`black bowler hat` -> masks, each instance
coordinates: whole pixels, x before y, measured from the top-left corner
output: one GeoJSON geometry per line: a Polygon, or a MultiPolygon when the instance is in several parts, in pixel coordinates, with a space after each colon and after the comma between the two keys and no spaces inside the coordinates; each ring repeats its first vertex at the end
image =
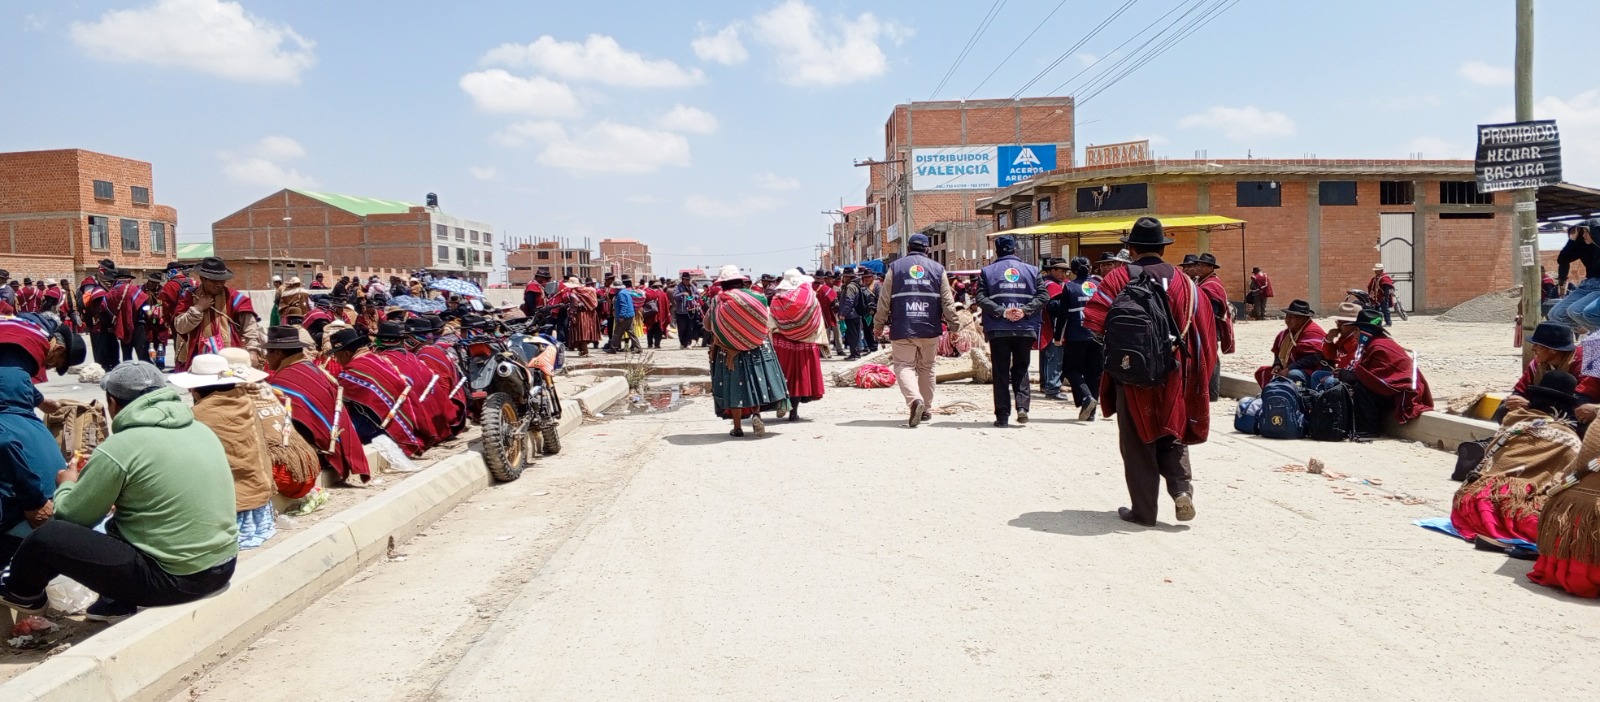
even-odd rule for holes
{"type": "Polygon", "coordinates": [[[135,278],[134,274],[131,270],[123,269],[118,269],[113,273],[113,278],[119,280],[131,280],[135,278]]]}
{"type": "Polygon", "coordinates": [[[1558,352],[1569,352],[1576,349],[1573,331],[1570,326],[1559,322],[1546,321],[1538,324],[1535,331],[1529,340],[1533,344],[1542,346],[1558,352]]]}
{"type": "Polygon", "coordinates": [[[1576,394],[1578,380],[1568,373],[1558,370],[1546,371],[1539,383],[1526,388],[1525,392],[1531,408],[1561,415],[1572,416],[1576,408],[1582,402],[1576,394]]]}
{"type": "Polygon", "coordinates": [[[300,337],[300,327],[285,325],[268,327],[266,341],[263,345],[264,349],[270,350],[274,349],[300,351],[304,349],[303,343],[300,337]]]}
{"type": "Polygon", "coordinates": [[[1306,301],[1298,299],[1292,301],[1288,307],[1282,309],[1283,314],[1288,315],[1294,315],[1308,317],[1315,317],[1315,313],[1306,301]]]}
{"type": "Polygon", "coordinates": [[[1057,269],[1066,270],[1071,270],[1071,269],[1066,259],[1057,257],[1047,257],[1042,262],[1041,270],[1048,270],[1057,269]]]}
{"type": "Polygon", "coordinates": [[[342,328],[335,332],[329,340],[330,352],[351,351],[367,346],[370,342],[367,336],[354,328],[342,328]]]}
{"type": "Polygon", "coordinates": [[[1214,255],[1208,252],[1206,253],[1202,253],[1197,256],[1195,262],[1197,264],[1210,266],[1213,268],[1221,268],[1214,255]]]}
{"type": "Polygon", "coordinates": [[[1115,263],[1120,261],[1114,253],[1109,252],[1105,252],[1100,254],[1096,262],[1099,263],[1115,263]]]}
{"type": "Polygon", "coordinates": [[[54,369],[60,375],[65,375],[70,367],[82,364],[86,360],[87,348],[83,338],[77,333],[67,328],[64,323],[56,327],[53,335],[62,345],[65,351],[61,362],[54,369]]]}
{"type": "Polygon", "coordinates": [[[1196,264],[1199,260],[1198,255],[1190,253],[1192,254],[1185,254],[1179,266],[1186,266],[1196,264]]]}
{"type": "Polygon", "coordinates": [[[536,279],[538,277],[551,278],[551,273],[549,268],[545,267],[541,267],[536,270],[535,275],[536,279]]]}
{"type": "Polygon", "coordinates": [[[1357,315],[1354,323],[1359,326],[1368,327],[1370,331],[1381,331],[1383,327],[1383,319],[1382,314],[1379,310],[1369,307],[1363,307],[1357,315]]]}
{"type": "Polygon", "coordinates": [[[409,335],[414,336],[420,336],[428,334],[432,332],[434,328],[432,323],[427,319],[420,317],[413,317],[404,321],[405,332],[409,335]]]}
{"type": "Polygon", "coordinates": [[[195,269],[196,274],[201,278],[218,281],[225,281],[233,278],[234,274],[220,257],[205,257],[195,269]]]}
{"type": "Polygon", "coordinates": [[[1175,240],[1165,237],[1163,226],[1159,220],[1147,216],[1138,218],[1129,232],[1119,240],[1123,243],[1132,245],[1153,246],[1162,246],[1170,244],[1175,240]]]}
{"type": "Polygon", "coordinates": [[[376,335],[379,340],[398,340],[402,339],[406,336],[407,330],[405,323],[390,321],[384,321],[379,324],[376,335]]]}

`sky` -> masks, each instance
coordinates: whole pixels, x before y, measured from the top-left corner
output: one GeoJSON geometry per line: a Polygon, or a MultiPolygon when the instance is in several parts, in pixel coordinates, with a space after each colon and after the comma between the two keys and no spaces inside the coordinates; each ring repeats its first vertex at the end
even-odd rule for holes
{"type": "MultiPolygon", "coordinates": [[[[2,0],[0,9],[0,151],[82,148],[150,161],[155,169],[154,198],[178,209],[180,241],[208,240],[211,223],[285,186],[417,202],[433,191],[451,214],[490,223],[510,237],[635,238],[651,245],[657,273],[734,263],[766,272],[812,263],[836,207],[863,202],[867,173],[852,160],[883,156],[884,125],[894,105],[912,100],[1071,95],[1078,97],[1078,162],[1084,145],[1148,138],[1156,156],[1379,158],[1471,158],[1475,125],[1512,119],[1513,2],[1509,0],[1293,0],[808,0],[633,2],[178,0],[2,0]],[[1186,38],[1139,66],[1141,45],[1176,18],[1207,18],[1186,38]]],[[[1567,181],[1600,186],[1600,75],[1585,29],[1600,26],[1600,1],[1538,0],[1534,78],[1537,117],[1559,120],[1567,181]]]]}

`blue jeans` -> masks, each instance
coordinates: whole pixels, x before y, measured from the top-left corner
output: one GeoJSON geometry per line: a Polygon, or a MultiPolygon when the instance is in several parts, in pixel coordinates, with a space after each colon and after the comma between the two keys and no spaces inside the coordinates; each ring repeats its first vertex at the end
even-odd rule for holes
{"type": "Polygon", "coordinates": [[[1063,369],[1064,347],[1047,342],[1044,348],[1040,350],[1041,390],[1046,397],[1053,398],[1062,392],[1063,369]]]}
{"type": "Polygon", "coordinates": [[[1548,316],[1549,320],[1563,323],[1573,327],[1575,331],[1588,331],[1600,329],[1600,307],[1594,303],[1600,302],[1600,278],[1587,278],[1553,307],[1548,316]]]}

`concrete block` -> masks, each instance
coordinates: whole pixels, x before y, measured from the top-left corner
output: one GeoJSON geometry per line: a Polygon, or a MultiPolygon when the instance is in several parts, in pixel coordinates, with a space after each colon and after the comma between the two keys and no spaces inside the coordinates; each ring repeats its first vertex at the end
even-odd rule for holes
{"type": "Polygon", "coordinates": [[[7,702],[110,702],[116,699],[107,687],[101,673],[98,659],[78,655],[75,649],[70,649],[46,662],[13,678],[0,687],[0,693],[7,702]]]}
{"type": "Polygon", "coordinates": [[[577,394],[574,398],[578,403],[584,415],[593,416],[603,411],[611,405],[627,396],[629,386],[624,378],[614,377],[605,380],[577,394]]]}
{"type": "Polygon", "coordinates": [[[559,433],[563,438],[582,426],[583,414],[582,408],[575,399],[568,398],[561,401],[562,413],[558,429],[559,433]]]}

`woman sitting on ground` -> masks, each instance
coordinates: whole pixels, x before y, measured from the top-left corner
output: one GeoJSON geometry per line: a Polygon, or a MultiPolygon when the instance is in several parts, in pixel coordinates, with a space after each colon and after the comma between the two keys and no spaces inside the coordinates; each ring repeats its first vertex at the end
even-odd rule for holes
{"type": "MultiPolygon", "coordinates": [[[[1497,420],[1506,412],[1527,407],[1527,388],[1539,383],[1547,372],[1558,369],[1580,379],[1575,392],[1586,402],[1600,401],[1600,378],[1582,377],[1583,351],[1577,346],[1571,327],[1561,322],[1544,321],[1540,323],[1529,341],[1533,356],[1510,394],[1501,405],[1501,410],[1497,412],[1497,420]]],[[[1579,417],[1581,423],[1589,421],[1592,417],[1579,417]]]]}
{"type": "Polygon", "coordinates": [[[1600,430],[1585,433],[1583,444],[1563,477],[1554,481],[1539,513],[1537,540],[1539,555],[1528,577],[1531,582],[1562,589],[1576,596],[1590,598],[1600,597],[1600,461],[1600,430]]]}
{"type": "Polygon", "coordinates": [[[1486,450],[1485,458],[1456,492],[1450,520],[1462,537],[1494,550],[1506,550],[1508,540],[1535,542],[1539,537],[1539,511],[1544,505],[1548,488],[1566,473],[1579,452],[1581,444],[1572,415],[1580,401],[1574,391],[1578,380],[1562,370],[1546,371],[1538,384],[1525,389],[1526,404],[1507,412],[1500,428],[1486,450]]]}

